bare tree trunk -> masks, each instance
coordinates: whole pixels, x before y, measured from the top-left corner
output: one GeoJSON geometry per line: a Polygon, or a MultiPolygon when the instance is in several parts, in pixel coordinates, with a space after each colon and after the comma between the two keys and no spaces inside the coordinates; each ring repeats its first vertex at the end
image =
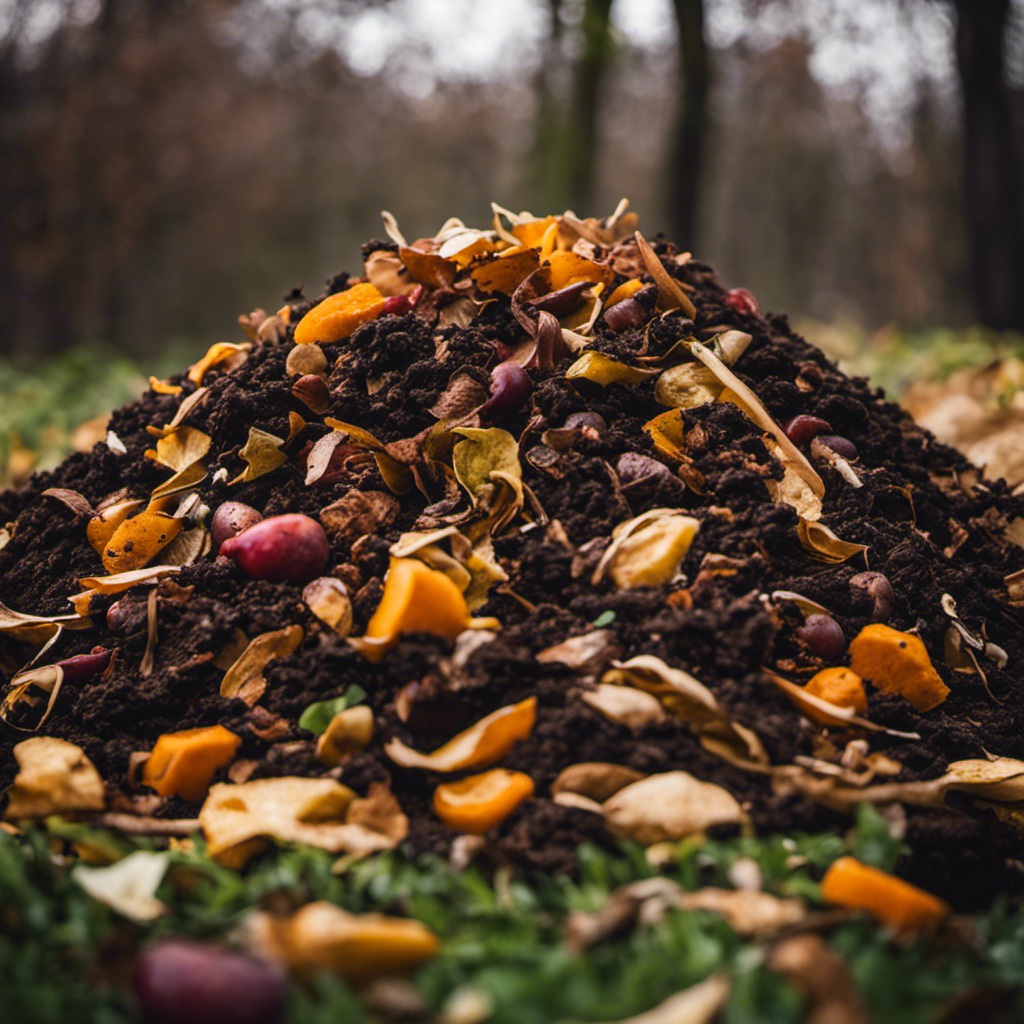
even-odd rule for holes
{"type": "Polygon", "coordinates": [[[1020,184],[1014,158],[1009,92],[1005,78],[1004,36],[1011,0],[954,0],[957,13],[956,56],[962,91],[964,123],[963,185],[967,231],[971,252],[972,288],[977,317],[984,324],[995,329],[1024,329],[1024,227],[1021,219],[1020,184]]]}
{"type": "Polygon", "coordinates": [[[679,36],[682,97],[672,138],[669,160],[669,224],[671,235],[679,244],[691,247],[695,246],[700,182],[708,121],[708,100],[711,77],[708,50],[704,34],[704,0],[673,0],[679,36]]]}
{"type": "Polygon", "coordinates": [[[592,216],[598,151],[598,113],[601,89],[606,72],[612,47],[610,27],[610,13],[612,0],[585,0],[583,19],[583,50],[576,70],[567,136],[570,141],[567,158],[565,179],[570,203],[581,216],[592,216]]]}

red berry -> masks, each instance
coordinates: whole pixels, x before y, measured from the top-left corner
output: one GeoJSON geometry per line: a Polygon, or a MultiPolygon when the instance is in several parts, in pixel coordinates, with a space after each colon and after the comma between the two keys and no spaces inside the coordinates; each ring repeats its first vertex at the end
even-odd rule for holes
{"type": "Polygon", "coordinates": [[[168,939],[144,951],[137,959],[131,982],[140,1006],[142,1024],[275,1024],[283,1018],[286,1002],[286,984],[282,973],[267,963],[214,944],[168,939]]]}
{"type": "Polygon", "coordinates": [[[832,428],[828,422],[820,418],[808,415],[798,415],[792,419],[785,425],[784,430],[788,438],[796,445],[801,445],[806,443],[821,433],[831,432],[832,428]]]}
{"type": "Polygon", "coordinates": [[[302,585],[323,574],[329,558],[329,542],[321,525],[306,515],[293,513],[272,517],[262,521],[224,542],[220,550],[221,554],[235,561],[245,574],[252,578],[302,585]]]}
{"type": "Polygon", "coordinates": [[[745,288],[738,287],[727,290],[724,304],[733,311],[744,315],[755,316],[760,316],[760,308],[755,296],[745,288]]]}

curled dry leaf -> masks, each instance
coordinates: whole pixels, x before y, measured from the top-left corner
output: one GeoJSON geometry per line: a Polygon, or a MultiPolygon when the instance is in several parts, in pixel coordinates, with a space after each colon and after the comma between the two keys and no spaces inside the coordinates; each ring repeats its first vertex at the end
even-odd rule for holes
{"type": "Polygon", "coordinates": [[[345,585],[336,577],[320,577],[307,584],[303,591],[303,599],[314,615],[342,637],[347,637],[351,632],[353,621],[352,603],[345,585]]]}
{"type": "Polygon", "coordinates": [[[81,864],[72,869],[71,878],[92,898],[109,906],[124,917],[137,922],[152,921],[167,911],[166,905],[154,896],[169,866],[168,853],[137,850],[113,864],[101,867],[91,867],[81,864]]]}
{"type": "Polygon", "coordinates": [[[301,976],[312,976],[323,971],[332,971],[356,986],[365,984],[376,978],[406,973],[433,958],[440,950],[439,940],[420,921],[374,914],[352,915],[331,902],[311,902],[284,920],[260,913],[252,922],[251,932],[263,948],[262,952],[282,961],[301,976]]]}
{"type": "Polygon", "coordinates": [[[720,786],[700,781],[685,771],[674,771],[651,776],[624,788],[603,804],[605,824],[614,834],[646,845],[669,840],[678,840],[720,824],[739,824],[743,819],[743,812],[735,798],[720,786]]]}
{"type": "Polygon", "coordinates": [[[770,762],[760,740],[752,730],[731,721],[710,690],[686,672],[669,666],[659,658],[642,654],[625,662],[614,662],[612,667],[603,677],[602,681],[635,686],[657,696],[670,713],[687,721],[696,733],[705,748],[730,762],[752,770],[765,770],[770,762]]]}
{"type": "Polygon", "coordinates": [[[88,577],[80,578],[78,582],[84,587],[105,594],[113,594],[120,593],[144,582],[153,581],[178,573],[181,567],[177,565],[158,565],[109,575],[104,577],[88,577]]]}
{"type": "Polygon", "coordinates": [[[177,430],[191,412],[204,403],[209,393],[207,387],[200,387],[190,395],[183,399],[171,421],[163,428],[147,426],[146,430],[152,436],[160,438],[165,437],[177,430]]]}
{"type": "Polygon", "coordinates": [[[618,653],[618,643],[616,634],[612,630],[598,629],[576,637],[572,637],[556,645],[540,651],[536,656],[536,660],[542,664],[553,663],[563,664],[579,672],[586,673],[596,672],[618,653]]]}
{"type": "Polygon", "coordinates": [[[52,737],[33,737],[16,745],[12,750],[20,770],[7,793],[9,802],[3,817],[7,820],[16,820],[83,811],[103,810],[105,804],[103,782],[97,770],[81,748],[69,742],[52,737]]]}
{"type": "Polygon", "coordinates": [[[231,485],[252,481],[277,469],[287,461],[287,456],[281,449],[284,444],[283,439],[254,427],[250,427],[247,441],[238,454],[247,464],[247,469],[230,481],[231,485]]]}
{"type": "Polygon", "coordinates": [[[336,767],[352,755],[362,752],[371,742],[374,731],[374,719],[372,710],[367,705],[359,705],[345,709],[335,715],[317,741],[316,753],[319,760],[329,767],[336,767]]]}
{"type": "Polygon", "coordinates": [[[474,428],[462,427],[452,431],[467,439],[456,444],[452,451],[453,468],[458,481],[467,491],[477,507],[487,513],[491,532],[497,531],[514,517],[522,507],[524,499],[522,471],[518,455],[518,442],[510,433],[500,428],[474,428]]]}
{"type": "Polygon", "coordinates": [[[243,865],[271,839],[306,843],[336,853],[346,851],[353,828],[344,822],[344,814],[355,795],[351,790],[331,779],[319,778],[278,777],[251,781],[240,785],[220,784],[213,786],[200,812],[199,821],[208,842],[208,854],[223,865],[237,868],[243,865]]]}
{"type": "Polygon", "coordinates": [[[646,777],[643,773],[621,765],[599,762],[586,762],[570,766],[563,770],[551,784],[550,789],[553,796],[564,793],[572,793],[587,797],[601,804],[620,790],[646,777]]]}
{"type": "Polygon", "coordinates": [[[229,372],[239,367],[248,359],[249,343],[237,344],[222,342],[213,344],[199,361],[189,368],[188,379],[197,385],[201,385],[207,372],[214,368],[218,368],[225,372],[229,372]]]}
{"type": "Polygon", "coordinates": [[[344,435],[338,432],[333,432],[323,436],[314,443],[306,458],[306,474],[304,482],[307,487],[321,479],[327,471],[335,453],[335,449],[345,441],[344,435]]]}
{"type": "Polygon", "coordinates": [[[802,516],[798,524],[798,537],[802,545],[817,559],[834,564],[843,562],[856,555],[866,552],[868,545],[844,541],[835,535],[832,530],[820,522],[812,521],[802,516]]]}
{"type": "Polygon", "coordinates": [[[693,319],[697,316],[695,307],[678,282],[670,275],[653,249],[640,232],[635,230],[634,239],[647,270],[655,280],[659,294],[658,306],[662,309],[682,309],[686,316],[693,319]]]}
{"type": "Polygon", "coordinates": [[[324,421],[327,426],[346,435],[350,443],[372,452],[384,482],[393,493],[401,495],[409,492],[416,485],[413,475],[408,467],[388,452],[385,445],[369,432],[359,427],[328,416],[324,421]]]}
{"type": "Polygon", "coordinates": [[[302,628],[296,624],[282,629],[268,632],[254,638],[225,674],[221,682],[220,693],[223,697],[234,697],[248,680],[261,674],[269,663],[275,659],[286,657],[295,651],[302,642],[304,634],[302,628]]]}
{"type": "MultiPolygon", "coordinates": [[[[37,731],[45,722],[51,713],[64,681],[64,668],[59,664],[24,669],[10,679],[10,688],[0,706],[0,719],[19,731],[28,732],[37,731]],[[38,704],[43,693],[48,695],[46,704],[42,714],[33,726],[14,725],[9,718],[12,709],[18,704],[23,702],[31,706],[38,704]]],[[[46,647],[40,653],[45,653],[46,647]]]]}
{"type": "Polygon", "coordinates": [[[607,572],[621,589],[667,583],[674,578],[700,527],[700,521],[671,509],[657,508],[616,526],[612,534],[612,542],[606,550],[594,571],[592,582],[596,585],[607,572]]]}
{"type": "Polygon", "coordinates": [[[661,371],[630,366],[598,351],[588,350],[565,371],[565,379],[569,380],[581,378],[603,386],[614,384],[636,384],[657,376],[661,371]]]}
{"type": "Polygon", "coordinates": [[[580,695],[583,702],[613,722],[637,730],[663,721],[666,715],[657,697],[629,687],[600,683],[592,690],[586,690],[580,695]]]}
{"type": "Polygon", "coordinates": [[[470,272],[470,276],[477,288],[484,294],[496,292],[511,296],[523,281],[540,267],[540,253],[533,247],[525,248],[518,245],[506,250],[476,265],[470,272]]]}
{"type": "Polygon", "coordinates": [[[43,491],[41,496],[52,498],[62,503],[77,516],[93,516],[92,506],[86,498],[76,490],[57,488],[49,488],[43,491]]]}
{"type": "Polygon", "coordinates": [[[351,542],[365,535],[375,533],[392,523],[398,515],[400,505],[391,494],[377,491],[360,491],[352,488],[341,498],[321,510],[319,516],[321,524],[329,534],[337,534],[344,540],[351,542]]]}
{"type": "Polygon", "coordinates": [[[997,757],[991,760],[983,759],[968,759],[950,763],[943,778],[951,789],[959,790],[974,796],[1001,802],[1014,802],[1024,800],[1024,761],[1006,757],[997,757]]]}
{"type": "Polygon", "coordinates": [[[409,768],[421,768],[442,772],[448,772],[487,766],[499,760],[518,742],[530,734],[536,721],[537,709],[537,697],[531,697],[521,702],[501,708],[482,719],[431,754],[423,754],[414,750],[395,737],[386,744],[385,751],[397,764],[409,768]]]}

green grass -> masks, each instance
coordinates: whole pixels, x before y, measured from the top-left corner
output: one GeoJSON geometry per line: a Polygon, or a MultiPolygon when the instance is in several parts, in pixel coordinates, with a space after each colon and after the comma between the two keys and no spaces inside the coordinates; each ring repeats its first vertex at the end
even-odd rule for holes
{"type": "MultiPolygon", "coordinates": [[[[541,1024],[564,1020],[614,1020],[645,1011],[676,992],[722,969],[733,981],[723,1019],[730,1024],[795,1024],[805,1018],[804,997],[766,966],[766,944],[738,936],[721,918],[708,913],[671,911],[658,924],[603,941],[583,956],[568,952],[562,939],[568,913],[601,909],[615,887],[655,874],[639,846],[625,845],[619,855],[584,846],[579,878],[527,878],[509,872],[497,879],[474,868],[459,872],[437,857],[423,856],[414,864],[399,853],[377,855],[334,875],[332,855],[312,848],[281,849],[264,856],[242,875],[205,859],[200,839],[193,850],[171,852],[171,868],[157,895],[168,903],[171,912],[147,926],[128,923],[84,893],[72,880],[57,836],[126,843],[54,820],[49,833],[35,828],[17,837],[0,833],[0,984],[7,1022],[119,1024],[132,1019],[131,997],[115,980],[109,966],[154,938],[169,934],[228,940],[249,911],[268,904],[297,907],[311,899],[327,899],[352,912],[377,911],[415,916],[442,938],[441,953],[411,977],[428,1008],[437,1013],[455,993],[471,988],[489,999],[493,1024],[541,1024]]],[[[977,943],[896,943],[867,921],[847,922],[826,933],[833,948],[844,956],[876,1018],[891,1024],[927,1024],[948,999],[972,986],[1017,987],[1024,981],[1024,917],[1001,903],[974,921],[977,943]]],[[[688,889],[709,885],[730,887],[729,870],[739,857],[753,857],[761,866],[767,892],[820,903],[818,881],[827,865],[848,850],[881,867],[889,867],[899,850],[875,811],[865,807],[851,836],[821,835],[679,843],[661,871],[688,889]]],[[[309,984],[292,983],[289,1022],[367,1021],[367,1015],[345,982],[323,975],[309,984]]]]}

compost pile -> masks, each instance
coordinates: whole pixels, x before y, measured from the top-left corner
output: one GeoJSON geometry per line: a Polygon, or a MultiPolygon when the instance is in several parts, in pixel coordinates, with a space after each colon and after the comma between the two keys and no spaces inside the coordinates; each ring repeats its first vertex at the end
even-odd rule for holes
{"type": "Polygon", "coordinates": [[[858,801],[873,801],[910,847],[899,874],[965,909],[1017,884],[1011,860],[1024,813],[1024,691],[1022,501],[916,425],[863,379],[851,379],[742,289],[724,290],[711,268],[662,239],[648,244],[623,206],[604,221],[495,213],[494,228],[477,232],[451,220],[436,237],[407,243],[389,217],[389,240],[366,244],[359,278],[339,274],[316,299],[294,291],[279,312],[239,318],[248,335],[213,347],[201,361],[112,415],[107,440],[0,500],[0,663],[7,681],[0,728],[0,787],[9,794],[8,820],[70,812],[133,832],[186,834],[202,823],[212,854],[238,867],[270,839],[300,839],[352,856],[403,843],[412,851],[484,855],[533,870],[570,871],[578,843],[625,837],[647,844],[693,835],[843,827],[858,801]],[[299,514],[294,536],[275,519],[270,556],[253,555],[234,535],[257,520],[299,514]],[[169,735],[212,727],[195,747],[169,735]]]}

